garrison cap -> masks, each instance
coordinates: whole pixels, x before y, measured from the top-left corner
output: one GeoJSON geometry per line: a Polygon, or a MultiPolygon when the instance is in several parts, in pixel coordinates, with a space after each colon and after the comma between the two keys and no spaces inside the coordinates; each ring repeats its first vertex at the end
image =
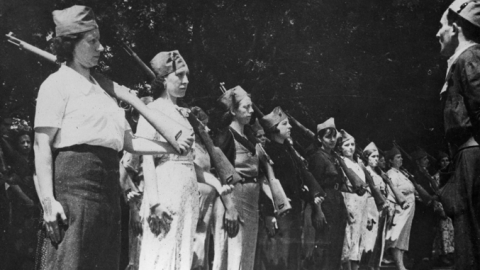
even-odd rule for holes
{"type": "Polygon", "coordinates": [[[478,27],[480,27],[480,2],[474,1],[469,1],[464,3],[463,3],[457,11],[454,10],[459,16],[468,21],[474,25],[478,27]]]}
{"type": "Polygon", "coordinates": [[[287,116],[280,107],[277,107],[273,109],[273,110],[270,114],[266,115],[262,118],[262,122],[263,126],[267,129],[269,129],[284,120],[288,118],[287,116]]]}
{"type": "Polygon", "coordinates": [[[234,101],[238,103],[239,102],[245,98],[250,96],[248,94],[241,86],[236,86],[233,88],[228,90],[224,93],[222,95],[218,100],[221,103],[227,108],[225,109],[232,109],[234,101]]]}
{"type": "Polygon", "coordinates": [[[333,117],[330,118],[326,120],[326,121],[322,123],[317,125],[317,133],[322,130],[324,129],[331,128],[336,129],[333,117]]]}
{"type": "Polygon", "coordinates": [[[258,119],[256,119],[254,123],[251,126],[253,131],[255,135],[256,135],[260,134],[258,133],[265,134],[265,132],[263,128],[260,124],[258,119]]]}
{"type": "Polygon", "coordinates": [[[98,28],[93,10],[89,7],[77,5],[61,10],[56,10],[52,12],[54,21],[56,26],[55,30],[58,37],[67,35],[80,33],[92,30],[98,28]]]}
{"type": "Polygon", "coordinates": [[[386,152],[386,159],[389,160],[393,158],[395,156],[399,154],[401,155],[401,154],[400,150],[396,147],[394,146],[393,148],[386,152]]]}
{"type": "Polygon", "coordinates": [[[354,137],[348,133],[343,129],[341,129],[340,132],[342,140],[342,143],[352,139],[354,140],[354,137]]]}
{"type": "Polygon", "coordinates": [[[156,55],[150,62],[152,68],[156,75],[161,77],[166,76],[184,67],[188,70],[188,66],[183,58],[179,53],[177,49],[173,51],[165,52],[161,52],[156,55]]]}
{"type": "Polygon", "coordinates": [[[364,149],[363,151],[364,153],[368,151],[370,154],[374,152],[379,152],[377,147],[374,142],[370,142],[364,149]]]}
{"type": "Polygon", "coordinates": [[[437,159],[440,160],[443,158],[449,158],[448,154],[442,151],[438,151],[437,159]]]}

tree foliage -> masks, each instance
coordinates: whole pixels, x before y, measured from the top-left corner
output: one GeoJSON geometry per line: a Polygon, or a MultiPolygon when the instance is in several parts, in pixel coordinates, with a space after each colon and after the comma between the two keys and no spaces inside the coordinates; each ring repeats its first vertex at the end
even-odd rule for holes
{"type": "MultiPolygon", "coordinates": [[[[442,116],[438,93],[443,83],[446,62],[439,54],[439,44],[435,37],[441,15],[450,1],[432,0],[301,0],[114,0],[92,1],[3,0],[0,5],[0,32],[3,36],[11,31],[18,37],[43,49],[49,49],[49,40],[55,30],[50,12],[77,4],[88,5],[94,9],[100,26],[102,43],[107,47],[99,65],[104,73],[119,83],[136,89],[147,83],[146,78],[119,45],[126,41],[146,63],[159,51],[178,49],[191,69],[190,87],[185,101],[209,109],[220,94],[217,83],[225,81],[227,88],[239,85],[251,93],[254,100],[266,113],[276,106],[281,106],[310,128],[332,116],[336,118],[337,126],[345,129],[356,137],[359,144],[364,145],[372,140],[384,148],[390,148],[392,138],[411,146],[420,145],[432,150],[443,146],[442,116]]],[[[36,96],[41,82],[57,68],[35,56],[19,51],[2,39],[0,50],[0,92],[2,115],[13,115],[32,121],[36,96]]]]}

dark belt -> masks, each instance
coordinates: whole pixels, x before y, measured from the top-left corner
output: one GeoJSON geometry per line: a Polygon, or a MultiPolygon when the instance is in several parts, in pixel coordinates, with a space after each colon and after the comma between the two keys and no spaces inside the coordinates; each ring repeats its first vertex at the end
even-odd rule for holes
{"type": "Polygon", "coordinates": [[[102,146],[93,145],[83,144],[76,144],[78,145],[74,145],[66,147],[56,149],[56,152],[70,151],[77,152],[88,152],[94,150],[101,150],[115,152],[119,153],[117,151],[111,148],[106,147],[102,146]]]}
{"type": "Polygon", "coordinates": [[[244,177],[242,182],[240,183],[257,183],[257,178],[255,177],[244,177]]]}

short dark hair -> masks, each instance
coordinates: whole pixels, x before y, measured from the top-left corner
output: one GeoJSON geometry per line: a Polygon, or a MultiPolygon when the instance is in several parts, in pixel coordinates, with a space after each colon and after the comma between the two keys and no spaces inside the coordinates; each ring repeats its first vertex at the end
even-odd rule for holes
{"type": "Polygon", "coordinates": [[[456,22],[462,29],[463,34],[467,40],[469,40],[473,41],[477,43],[480,43],[480,28],[457,14],[453,11],[449,9],[447,16],[448,24],[451,25],[456,22]]]}
{"type": "Polygon", "coordinates": [[[165,76],[158,76],[158,74],[151,84],[151,90],[153,99],[155,100],[160,97],[162,93],[166,90],[165,87],[165,76]]]}
{"type": "Polygon", "coordinates": [[[79,34],[75,34],[69,35],[56,37],[52,39],[51,48],[53,52],[57,57],[57,62],[60,63],[65,62],[69,62],[73,60],[73,52],[76,44],[84,37],[84,33],[77,33],[79,34]]]}

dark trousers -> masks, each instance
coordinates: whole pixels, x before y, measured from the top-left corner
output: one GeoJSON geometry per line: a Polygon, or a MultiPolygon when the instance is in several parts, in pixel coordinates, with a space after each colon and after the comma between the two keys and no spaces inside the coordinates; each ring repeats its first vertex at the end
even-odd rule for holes
{"type": "Polygon", "coordinates": [[[70,270],[81,269],[118,270],[119,266],[120,244],[120,215],[118,173],[119,162],[117,152],[111,149],[97,146],[79,145],[59,152],[55,159],[54,176],[54,195],[64,208],[68,220],[63,239],[59,245],[48,244],[45,256],[46,269],[70,270]]]}

